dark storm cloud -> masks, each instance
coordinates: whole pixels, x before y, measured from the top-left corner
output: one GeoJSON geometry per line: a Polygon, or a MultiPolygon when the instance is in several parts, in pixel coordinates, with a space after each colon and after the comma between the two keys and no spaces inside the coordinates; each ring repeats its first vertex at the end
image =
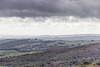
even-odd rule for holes
{"type": "Polygon", "coordinates": [[[100,0],[0,0],[0,14],[1,18],[3,16],[7,17],[5,16],[9,17],[10,16],[27,17],[35,17],[40,16],[44,17],[53,16],[72,16],[87,17],[98,17],[99,19],[100,15],[100,12],[99,14],[100,8],[100,0]]]}

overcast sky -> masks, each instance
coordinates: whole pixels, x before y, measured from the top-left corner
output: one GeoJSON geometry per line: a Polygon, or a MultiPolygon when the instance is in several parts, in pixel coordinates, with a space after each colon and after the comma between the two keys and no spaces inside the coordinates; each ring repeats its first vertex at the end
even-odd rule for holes
{"type": "Polygon", "coordinates": [[[0,0],[0,35],[60,35],[77,34],[100,34],[100,0],[0,0]]]}

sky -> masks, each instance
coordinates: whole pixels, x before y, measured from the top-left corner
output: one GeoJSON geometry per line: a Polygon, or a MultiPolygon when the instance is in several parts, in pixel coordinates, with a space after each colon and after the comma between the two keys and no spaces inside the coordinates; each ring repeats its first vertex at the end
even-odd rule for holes
{"type": "Polygon", "coordinates": [[[78,34],[100,34],[100,11],[100,0],[0,0],[0,35],[61,35],[78,34]]]}

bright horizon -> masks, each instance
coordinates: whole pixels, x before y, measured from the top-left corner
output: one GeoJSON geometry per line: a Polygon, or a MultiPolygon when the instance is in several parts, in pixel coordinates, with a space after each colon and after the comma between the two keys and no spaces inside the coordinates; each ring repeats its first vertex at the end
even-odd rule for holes
{"type": "Polygon", "coordinates": [[[84,19],[75,17],[70,16],[72,17],[63,17],[59,18],[61,17],[55,18],[20,18],[16,17],[0,18],[1,23],[0,21],[0,36],[1,34],[6,35],[63,35],[78,34],[100,34],[100,22],[99,24],[100,19],[92,18],[87,19],[89,18],[84,19]],[[40,20],[42,21],[38,21],[38,19],[40,20]],[[66,20],[63,20],[64,19],[66,20]]]}

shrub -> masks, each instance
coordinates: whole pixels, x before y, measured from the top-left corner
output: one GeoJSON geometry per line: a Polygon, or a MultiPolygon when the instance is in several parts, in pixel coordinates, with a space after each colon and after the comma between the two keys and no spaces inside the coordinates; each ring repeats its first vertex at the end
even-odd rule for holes
{"type": "Polygon", "coordinates": [[[95,63],[98,65],[100,65],[100,62],[95,63]]]}
{"type": "Polygon", "coordinates": [[[45,65],[47,64],[43,63],[39,66],[47,66],[45,65]]]}
{"type": "Polygon", "coordinates": [[[84,61],[83,64],[86,65],[87,65],[91,63],[88,61],[84,61]]]}

